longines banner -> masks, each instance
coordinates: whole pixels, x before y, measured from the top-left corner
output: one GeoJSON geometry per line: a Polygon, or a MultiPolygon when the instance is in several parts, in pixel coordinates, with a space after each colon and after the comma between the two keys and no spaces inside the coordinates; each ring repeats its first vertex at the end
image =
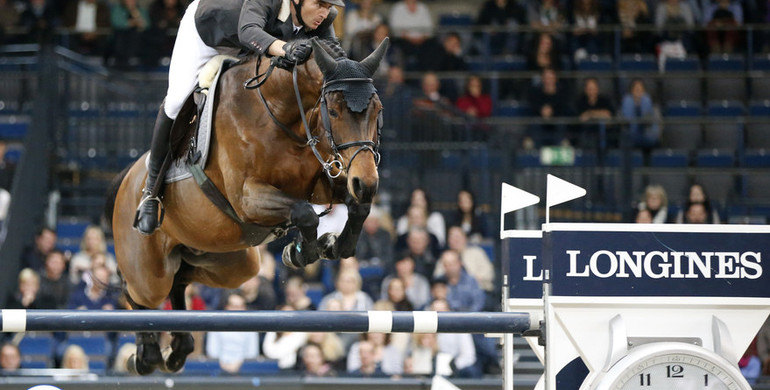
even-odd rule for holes
{"type": "Polygon", "coordinates": [[[509,284],[509,298],[533,298],[537,299],[542,298],[543,272],[541,261],[542,243],[542,239],[538,237],[524,237],[520,238],[512,238],[508,239],[508,249],[507,258],[509,262],[508,282],[509,284]]]}
{"type": "Polygon", "coordinates": [[[767,232],[753,232],[749,230],[738,232],[699,231],[687,225],[673,225],[667,228],[675,231],[601,231],[570,230],[568,223],[544,234],[543,264],[546,277],[551,283],[553,295],[564,296],[700,296],[723,297],[770,297],[770,243],[767,232]]]}

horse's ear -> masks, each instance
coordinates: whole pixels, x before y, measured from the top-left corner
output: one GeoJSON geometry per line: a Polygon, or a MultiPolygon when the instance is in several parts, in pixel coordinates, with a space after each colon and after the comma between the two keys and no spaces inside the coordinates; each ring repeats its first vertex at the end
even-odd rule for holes
{"type": "Polygon", "coordinates": [[[375,73],[380,63],[389,47],[389,39],[387,36],[380,44],[374,52],[360,62],[362,66],[366,69],[370,77],[375,73]]]}
{"type": "Polygon", "coordinates": [[[323,74],[326,75],[331,73],[335,71],[338,64],[335,59],[331,56],[320,42],[314,36],[311,41],[315,55],[315,60],[323,74]]]}

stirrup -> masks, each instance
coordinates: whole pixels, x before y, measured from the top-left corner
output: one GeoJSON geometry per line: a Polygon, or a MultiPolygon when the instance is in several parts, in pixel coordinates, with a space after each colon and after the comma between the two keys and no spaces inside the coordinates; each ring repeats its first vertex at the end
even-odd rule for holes
{"type": "Polygon", "coordinates": [[[149,201],[157,201],[159,208],[159,214],[158,221],[157,225],[155,229],[156,230],[161,226],[164,219],[165,213],[165,208],[162,201],[159,196],[153,196],[149,190],[142,189],[143,196],[138,206],[137,207],[133,224],[133,228],[138,230],[138,226],[139,218],[142,209],[145,203],[149,201]]]}

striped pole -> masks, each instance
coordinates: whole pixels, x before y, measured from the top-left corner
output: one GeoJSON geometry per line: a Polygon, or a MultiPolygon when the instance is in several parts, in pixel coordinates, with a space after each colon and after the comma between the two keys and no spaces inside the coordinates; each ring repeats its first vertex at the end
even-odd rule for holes
{"type": "Polygon", "coordinates": [[[399,312],[381,311],[355,312],[333,311],[149,311],[30,310],[3,309],[0,314],[0,329],[4,332],[47,331],[118,331],[127,332],[172,331],[178,332],[195,331],[321,332],[388,333],[521,333],[529,328],[529,315],[521,313],[489,312],[443,312],[427,311],[399,312]]]}

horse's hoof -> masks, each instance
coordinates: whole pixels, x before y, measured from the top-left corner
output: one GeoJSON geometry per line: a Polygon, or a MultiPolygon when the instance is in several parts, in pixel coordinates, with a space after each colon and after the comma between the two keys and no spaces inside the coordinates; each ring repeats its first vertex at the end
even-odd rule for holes
{"type": "Polygon", "coordinates": [[[300,269],[304,267],[299,258],[300,256],[297,252],[295,246],[297,245],[294,243],[290,243],[284,247],[282,254],[282,260],[283,264],[289,268],[294,269],[300,269]]]}
{"type": "Polygon", "coordinates": [[[149,366],[145,364],[139,360],[137,354],[132,354],[128,359],[126,364],[127,372],[133,375],[138,375],[145,376],[153,373],[155,369],[154,366],[149,366]]]}
{"type": "Polygon", "coordinates": [[[339,235],[335,233],[324,233],[318,241],[322,243],[321,250],[321,258],[331,260],[337,259],[339,258],[338,254],[337,241],[339,235]]]}

